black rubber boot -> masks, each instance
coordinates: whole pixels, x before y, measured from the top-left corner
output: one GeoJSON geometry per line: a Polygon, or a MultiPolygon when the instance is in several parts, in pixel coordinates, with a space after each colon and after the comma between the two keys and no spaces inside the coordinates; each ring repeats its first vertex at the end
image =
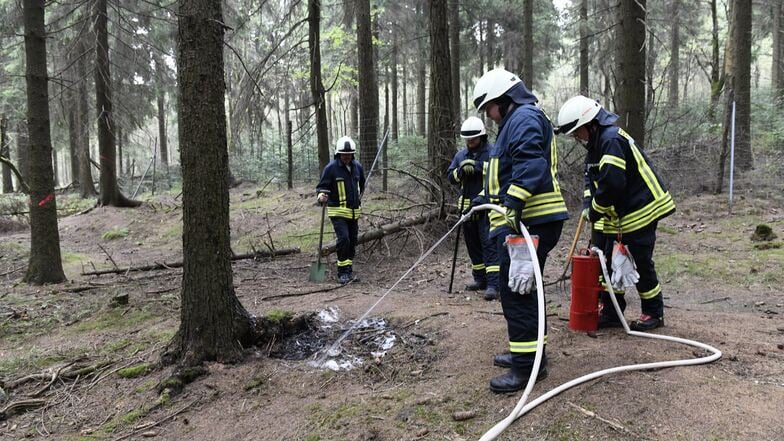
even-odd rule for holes
{"type": "Polygon", "coordinates": [[[598,329],[613,328],[618,328],[622,327],[622,323],[617,316],[611,316],[603,314],[600,314],[598,322],[598,329]]]}
{"type": "Polygon", "coordinates": [[[630,329],[636,331],[641,331],[643,332],[648,331],[664,326],[663,317],[654,317],[646,314],[642,314],[640,319],[633,321],[630,325],[630,329]]]}
{"type": "Polygon", "coordinates": [[[476,280],[470,284],[465,285],[465,290],[468,291],[477,291],[485,289],[487,285],[486,286],[486,281],[480,281],[476,280]]]}
{"type": "Polygon", "coordinates": [[[485,289],[484,299],[488,301],[498,300],[500,297],[498,290],[495,287],[489,286],[485,289]]]}
{"type": "Polygon", "coordinates": [[[504,368],[512,368],[512,355],[510,351],[506,353],[500,354],[494,356],[493,365],[504,368]]]}
{"type": "MultiPolygon", "coordinates": [[[[510,369],[507,373],[493,378],[490,382],[490,390],[495,393],[508,393],[518,391],[524,388],[526,385],[530,376],[530,370],[520,371],[516,369],[510,369]]],[[[536,379],[536,383],[547,378],[548,373],[545,367],[541,367],[536,379]]]]}
{"type": "Polygon", "coordinates": [[[351,277],[350,274],[346,273],[342,273],[338,275],[338,282],[344,285],[350,282],[351,281],[351,277]]]}

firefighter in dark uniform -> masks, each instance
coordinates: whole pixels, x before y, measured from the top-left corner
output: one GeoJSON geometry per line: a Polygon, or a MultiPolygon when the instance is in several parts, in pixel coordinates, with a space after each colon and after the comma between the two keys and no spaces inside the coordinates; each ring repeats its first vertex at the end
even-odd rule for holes
{"type": "MultiPolygon", "coordinates": [[[[478,196],[482,190],[483,184],[483,177],[492,145],[488,143],[488,139],[484,124],[481,119],[471,116],[462,123],[460,135],[466,141],[466,148],[457,152],[447,172],[449,181],[453,184],[461,186],[461,195],[457,205],[460,210],[464,211],[471,206],[472,199],[478,196]]],[[[472,265],[473,282],[464,288],[469,291],[485,290],[484,298],[488,301],[498,299],[498,277],[499,267],[496,260],[494,244],[489,239],[489,224],[486,212],[478,212],[463,224],[464,238],[467,249],[472,265]]]]}
{"type": "MultiPolygon", "coordinates": [[[[622,288],[635,286],[641,299],[641,317],[630,324],[630,328],[637,331],[647,331],[663,326],[663,296],[652,259],[658,221],[675,212],[675,204],[664,182],[656,172],[650,159],[628,134],[616,125],[618,116],[606,110],[596,101],[583,96],[576,96],[567,101],[560,109],[558,119],[559,133],[570,134],[584,144],[587,150],[585,168],[587,186],[590,193],[590,203],[585,212],[590,221],[600,225],[603,237],[597,243],[606,253],[612,284],[623,312],[626,304],[622,288]],[[624,263],[624,254],[630,254],[633,259],[629,269],[617,264],[619,260],[624,263]]],[[[620,327],[621,323],[607,292],[602,292],[599,328],[620,327]]]]}
{"type": "MultiPolygon", "coordinates": [[[[536,351],[538,319],[538,308],[531,255],[527,267],[513,251],[520,249],[527,255],[527,247],[520,236],[519,225],[521,220],[532,236],[538,236],[537,255],[542,270],[548,254],[557,243],[568,214],[557,179],[557,165],[556,146],[552,124],[537,104],[538,100],[526,87],[518,76],[503,69],[494,69],[484,74],[476,84],[473,95],[474,106],[498,124],[499,132],[491,152],[484,192],[487,201],[505,207],[505,216],[493,211],[489,212],[490,236],[495,242],[500,265],[499,284],[502,307],[507,323],[510,352],[495,356],[494,365],[510,368],[508,372],[490,380],[490,390],[499,393],[515,391],[524,388],[532,369],[536,351]]],[[[546,378],[546,357],[543,353],[538,379],[546,378]]],[[[474,203],[482,202],[482,198],[477,198],[474,203]]]]}
{"type": "Polygon", "coordinates": [[[327,213],[333,226],[337,239],[337,263],[338,279],[340,283],[345,284],[352,280],[358,281],[353,272],[353,263],[358,233],[358,219],[360,215],[360,205],[361,197],[365,187],[365,177],[363,169],[359,162],[354,159],[356,151],[356,144],[350,137],[344,136],[337,141],[334,158],[325,168],[316,189],[318,196],[318,203],[327,203],[327,213]]]}

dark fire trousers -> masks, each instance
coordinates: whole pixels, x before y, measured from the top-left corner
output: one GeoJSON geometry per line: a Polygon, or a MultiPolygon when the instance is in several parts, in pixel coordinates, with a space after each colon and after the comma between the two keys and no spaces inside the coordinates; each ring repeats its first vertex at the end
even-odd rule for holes
{"type": "Polygon", "coordinates": [[[338,263],[337,261],[338,274],[351,274],[353,270],[353,259],[355,255],[355,249],[357,244],[358,228],[358,221],[355,219],[350,219],[336,216],[330,218],[337,238],[336,243],[338,263]]]}
{"type": "MultiPolygon", "coordinates": [[[[628,246],[637,268],[640,278],[636,288],[640,296],[642,313],[658,318],[663,318],[664,307],[662,290],[656,274],[653,256],[656,238],[657,221],[640,230],[622,236],[622,243],[628,246]]],[[[605,235],[600,232],[592,231],[592,241],[594,245],[602,249],[606,257],[608,272],[612,277],[612,252],[614,243],[617,239],[616,235],[605,235]]],[[[610,318],[618,319],[608,292],[604,290],[601,294],[602,313],[610,318]]],[[[625,311],[626,301],[623,291],[616,291],[616,296],[621,310],[625,311]]]]}
{"type": "Polygon", "coordinates": [[[480,212],[475,218],[467,221],[463,224],[464,238],[467,249],[472,265],[472,272],[475,282],[484,285],[498,289],[498,277],[499,267],[496,256],[495,243],[489,236],[489,222],[486,212],[480,212]]]}
{"type": "MultiPolygon", "coordinates": [[[[504,243],[506,234],[501,234],[495,237],[497,253],[500,265],[499,281],[501,302],[504,315],[507,321],[510,349],[512,356],[512,368],[519,371],[529,371],[533,365],[536,350],[538,319],[538,310],[537,295],[535,291],[524,295],[511,291],[508,285],[510,258],[504,243]]],[[[554,248],[560,237],[563,225],[563,220],[527,227],[531,236],[539,236],[537,255],[542,273],[549,252],[554,248]]],[[[546,362],[546,354],[542,353],[542,367],[546,362]]],[[[545,344],[546,340],[546,328],[545,330],[545,344]]]]}

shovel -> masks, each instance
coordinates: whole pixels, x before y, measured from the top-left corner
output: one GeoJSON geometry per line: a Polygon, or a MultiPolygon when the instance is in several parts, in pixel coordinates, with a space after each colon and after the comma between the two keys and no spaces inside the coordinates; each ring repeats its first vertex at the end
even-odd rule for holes
{"type": "Polygon", "coordinates": [[[324,222],[327,205],[326,201],[322,206],[319,241],[319,245],[317,251],[318,256],[317,261],[310,266],[309,279],[312,282],[323,282],[325,278],[326,264],[321,262],[321,258],[322,252],[321,252],[323,240],[324,222]]]}

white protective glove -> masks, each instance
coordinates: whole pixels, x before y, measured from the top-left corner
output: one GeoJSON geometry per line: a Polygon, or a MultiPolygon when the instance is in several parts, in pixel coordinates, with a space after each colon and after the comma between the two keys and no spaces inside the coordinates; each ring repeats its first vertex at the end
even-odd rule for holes
{"type": "MultiPolygon", "coordinates": [[[[508,278],[508,287],[514,292],[524,295],[529,293],[533,290],[535,279],[533,262],[526,239],[522,236],[516,235],[507,235],[505,241],[505,245],[507,248],[510,258],[510,264],[508,278]]],[[[532,236],[534,243],[534,248],[538,247],[538,236],[532,236]]]]}
{"type": "Polygon", "coordinates": [[[628,288],[634,287],[640,278],[638,273],[632,256],[627,246],[618,242],[614,242],[611,264],[612,268],[611,283],[614,290],[624,290],[628,288]]]}

